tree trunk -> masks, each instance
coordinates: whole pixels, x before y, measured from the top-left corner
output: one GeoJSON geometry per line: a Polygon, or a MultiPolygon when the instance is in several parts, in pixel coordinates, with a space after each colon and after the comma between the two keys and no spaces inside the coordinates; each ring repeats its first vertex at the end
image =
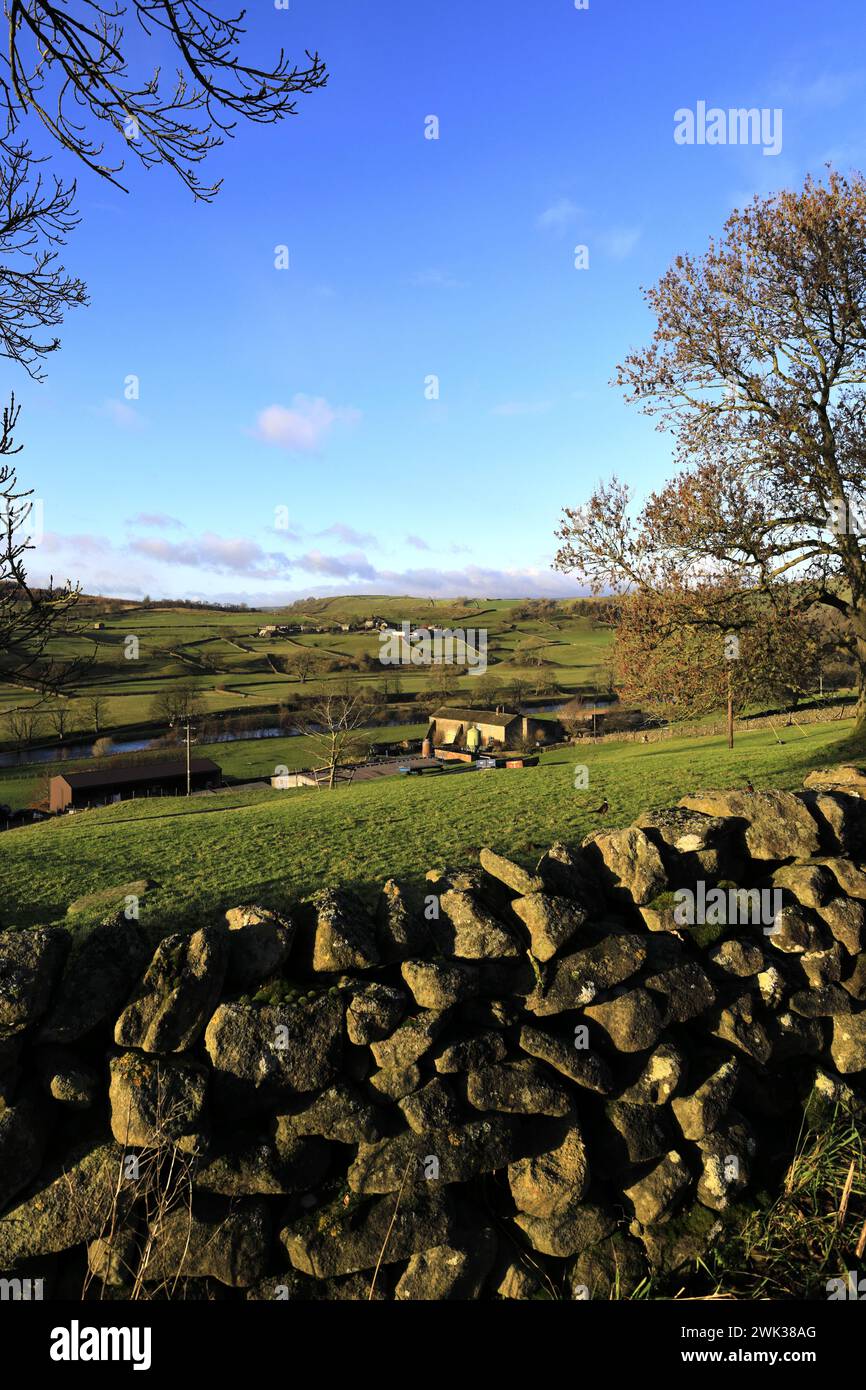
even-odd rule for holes
{"type": "Polygon", "coordinates": [[[336,733],[332,730],[330,736],[329,776],[328,787],[329,791],[334,788],[336,780],[336,774],[339,755],[336,733]]]}
{"type": "Polygon", "coordinates": [[[853,622],[855,637],[855,654],[857,665],[857,687],[858,691],[855,709],[855,733],[860,734],[866,734],[866,610],[858,607],[853,614],[853,622]]]}
{"type": "Polygon", "coordinates": [[[729,750],[733,750],[734,744],[734,717],[733,696],[732,683],[729,676],[728,685],[727,710],[727,738],[729,750]]]}

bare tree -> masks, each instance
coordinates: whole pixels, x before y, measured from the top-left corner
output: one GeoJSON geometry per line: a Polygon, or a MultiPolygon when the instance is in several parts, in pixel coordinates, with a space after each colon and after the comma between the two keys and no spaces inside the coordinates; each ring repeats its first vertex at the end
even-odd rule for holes
{"type": "Polygon", "coordinates": [[[545,652],[547,644],[542,641],[538,641],[530,638],[521,642],[516,649],[514,655],[515,662],[522,666],[534,668],[541,668],[546,662],[545,652]]]}
{"type": "Polygon", "coordinates": [[[558,712],[557,717],[568,739],[573,742],[586,731],[587,717],[585,710],[585,701],[583,695],[577,694],[570,699],[558,712]]]}
{"type": "Polygon", "coordinates": [[[47,716],[60,741],[64,740],[67,729],[71,729],[72,712],[69,706],[63,702],[47,710],[47,716]]]}
{"type": "Polygon", "coordinates": [[[58,250],[79,221],[73,209],[76,183],[44,182],[40,168],[47,157],[35,158],[22,130],[26,120],[37,120],[55,143],[100,176],[116,184],[128,151],[146,168],[167,164],[199,200],[211,201],[221,184],[202,185],[195,168],[233,131],[237,117],[268,124],[297,113],[294,97],[325,86],[328,73],[316,54],[307,53],[307,64],[293,65],[281,49],[277,61],[263,67],[247,62],[242,54],[244,12],[226,18],[194,0],[10,0],[5,7],[9,36],[0,60],[0,351],[41,379],[41,360],[60,345],[47,331],[60,325],[67,309],[87,302],[86,287],[58,263],[58,250]],[[167,87],[157,66],[132,76],[129,60],[148,46],[131,42],[125,20],[130,12],[153,47],[173,47],[178,61],[174,79],[167,87]],[[116,159],[106,154],[105,139],[109,134],[116,143],[116,159]]]}
{"type": "MultiPolygon", "coordinates": [[[[453,695],[457,686],[457,677],[453,666],[434,665],[426,682],[426,690],[423,697],[428,703],[432,702],[437,705],[447,702],[453,695]]],[[[419,694],[419,699],[423,698],[419,694]]]]}
{"type": "Polygon", "coordinates": [[[106,702],[103,696],[95,694],[88,698],[87,704],[93,729],[98,736],[101,733],[106,706],[106,702]]]}
{"type": "Polygon", "coordinates": [[[68,585],[56,588],[51,579],[47,589],[30,586],[25,567],[25,556],[34,546],[32,536],[35,518],[32,492],[19,489],[15,467],[5,460],[21,452],[13,438],[20,410],[13,399],[0,418],[0,677],[5,683],[46,692],[53,691],[75,678],[84,665],[83,661],[58,663],[50,658],[46,650],[53,637],[71,632],[72,614],[79,597],[79,590],[68,585]]]}
{"type": "Polygon", "coordinates": [[[329,790],[335,786],[338,769],[347,762],[356,760],[364,753],[363,742],[357,732],[370,719],[370,710],[361,691],[350,694],[326,694],[311,705],[307,714],[299,723],[301,730],[312,742],[316,756],[327,775],[327,785],[329,790]]]}
{"type": "Polygon", "coordinates": [[[494,673],[487,671],[470,681],[469,687],[472,703],[476,703],[488,709],[493,705],[500,688],[500,680],[494,673]]]}
{"type": "Polygon", "coordinates": [[[160,722],[170,725],[181,719],[191,719],[197,717],[202,711],[203,703],[197,688],[188,682],[160,691],[153,701],[152,710],[153,717],[160,722]]]}
{"type": "Polygon", "coordinates": [[[306,53],[307,65],[293,65],[282,49],[276,62],[264,67],[243,60],[240,49],[245,11],[226,18],[196,0],[81,0],[76,5],[52,0],[9,0],[6,10],[9,23],[8,43],[0,69],[0,88],[11,133],[29,116],[37,118],[53,139],[97,174],[116,183],[125,157],[107,155],[103,138],[108,130],[147,168],[164,164],[173,169],[197,198],[212,199],[220,185],[201,185],[195,167],[233,131],[238,116],[259,123],[274,123],[297,111],[293,98],[325,86],[328,74],[317,54],[306,53]],[[130,12],[153,47],[173,47],[178,64],[173,82],[164,84],[159,66],[133,75],[131,61],[144,45],[130,40],[125,20],[130,12]]]}
{"type": "Polygon", "coordinates": [[[20,749],[32,743],[35,734],[37,719],[36,712],[31,705],[10,710],[6,716],[12,737],[20,749]]]}
{"type": "MultiPolygon", "coordinates": [[[[58,249],[76,225],[75,183],[45,182],[22,129],[25,120],[37,120],[55,143],[100,176],[122,187],[117,177],[125,162],[118,150],[130,151],[146,169],[167,164],[200,201],[213,199],[220,184],[202,185],[195,167],[233,131],[237,117],[269,124],[296,113],[295,97],[325,86],[328,73],[316,54],[307,53],[307,65],[293,65],[283,52],[267,67],[248,62],[241,54],[244,12],[227,18],[195,0],[22,0],[10,0],[5,9],[9,37],[0,58],[0,353],[40,378],[42,359],[60,345],[53,333],[69,307],[86,303],[86,287],[58,264],[58,249]],[[131,43],[124,21],[130,12],[152,44],[174,49],[178,63],[174,83],[166,88],[158,66],[133,77],[129,62],[142,43],[131,43]],[[117,143],[117,160],[106,153],[104,141],[109,132],[117,143]]],[[[72,679],[76,664],[52,665],[44,654],[51,638],[64,627],[79,594],[69,586],[38,591],[28,585],[22,557],[31,544],[21,537],[33,494],[18,490],[15,472],[1,457],[18,452],[12,441],[18,413],[13,397],[3,412],[0,461],[0,678],[49,690],[72,679]]]]}
{"type": "Polygon", "coordinates": [[[318,656],[311,648],[300,648],[292,653],[286,659],[286,667],[287,673],[294,676],[302,685],[316,672],[318,665],[318,656]]]}
{"type": "Polygon", "coordinates": [[[51,183],[44,182],[38,166],[45,161],[34,159],[27,144],[0,141],[0,355],[21,364],[33,376],[41,379],[41,360],[59,347],[59,337],[47,333],[62,322],[66,309],[88,302],[84,282],[68,275],[58,262],[58,252],[78,220],[72,209],[76,184],[64,185],[55,178],[51,183]]]}

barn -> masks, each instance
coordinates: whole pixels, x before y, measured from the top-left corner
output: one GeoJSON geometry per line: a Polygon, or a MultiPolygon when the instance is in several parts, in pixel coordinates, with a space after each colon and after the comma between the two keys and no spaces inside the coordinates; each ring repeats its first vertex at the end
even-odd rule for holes
{"type": "Polygon", "coordinates": [[[518,747],[525,742],[545,741],[550,731],[545,723],[517,713],[466,708],[442,707],[433,714],[426,736],[430,747],[447,754],[448,750],[473,752],[480,748],[497,747],[505,749],[518,747]]]}
{"type": "MultiPolygon", "coordinates": [[[[51,778],[49,803],[52,814],[90,806],[98,806],[136,797],[184,794],[187,786],[187,771],[185,759],[171,761],[121,765],[95,771],[62,774],[51,778]]],[[[221,786],[221,768],[210,759],[198,758],[190,761],[190,786],[193,791],[221,786]]]]}

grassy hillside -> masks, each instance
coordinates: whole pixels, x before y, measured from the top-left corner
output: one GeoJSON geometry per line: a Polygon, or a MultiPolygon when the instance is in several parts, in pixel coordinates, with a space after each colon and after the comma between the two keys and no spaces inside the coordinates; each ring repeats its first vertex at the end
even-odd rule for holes
{"type": "Polygon", "coordinates": [[[479,848],[488,844],[529,864],[554,838],[574,842],[601,824],[626,825],[644,808],[670,805],[697,786],[742,786],[749,777],[756,787],[798,788],[807,769],[851,755],[845,744],[851,724],[814,725],[805,738],[793,731],[781,746],[769,730],[743,734],[730,754],[721,738],[671,740],[651,745],[615,743],[550,751],[536,769],[482,772],[341,787],[329,793],[307,790],[280,792],[265,788],[221,792],[211,797],[120,804],[0,835],[0,924],[7,926],[61,921],[73,899],[144,877],[159,885],[147,898],[143,921],[167,931],[252,899],[284,907],[328,884],[348,884],[372,894],[389,875],[419,886],[429,867],[473,863],[479,848]],[[589,789],[574,790],[575,764],[583,759],[590,768],[589,789]],[[606,798],[609,811],[601,819],[592,812],[606,798]]]}
{"type": "MultiPolygon", "coordinates": [[[[563,605],[549,621],[514,615],[521,605],[515,600],[461,601],[378,597],[316,600],[301,608],[243,613],[166,607],[148,609],[128,605],[119,612],[89,606],[83,632],[51,647],[54,658],[94,657],[66,706],[71,717],[66,737],[95,730],[90,697],[102,697],[101,732],[134,728],[152,720],[155,697],[175,683],[193,684],[200,694],[204,717],[237,710],[247,713],[350,681],[368,687],[394,681],[395,668],[375,665],[365,671],[361,663],[377,663],[381,645],[375,632],[340,633],[338,625],[377,616],[395,623],[408,622],[487,630],[489,669],[504,686],[517,676],[537,683],[541,674],[567,691],[595,686],[603,677],[605,655],[611,639],[610,630],[563,605]],[[281,664],[306,647],[316,652],[323,663],[334,667],[304,682],[280,670],[281,664]],[[319,624],[328,632],[258,638],[260,626],[284,622],[319,624]],[[126,637],[138,637],[138,659],[125,659],[126,637]]],[[[430,669],[397,667],[402,691],[410,696],[428,687],[430,669]]],[[[0,685],[0,714],[22,703],[22,692],[0,685]]],[[[475,676],[457,674],[455,688],[470,691],[475,676]]],[[[51,738],[53,732],[47,716],[40,714],[38,735],[51,738]]],[[[0,742],[11,742],[11,731],[0,716],[0,742]]]]}

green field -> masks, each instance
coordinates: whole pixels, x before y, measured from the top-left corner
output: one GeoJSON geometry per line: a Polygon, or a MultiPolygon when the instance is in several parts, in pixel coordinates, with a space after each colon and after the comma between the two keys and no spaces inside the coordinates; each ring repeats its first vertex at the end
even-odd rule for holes
{"type": "MultiPolygon", "coordinates": [[[[153,722],[155,697],[178,682],[194,685],[200,697],[203,717],[235,712],[243,713],[344,686],[346,681],[367,688],[383,687],[398,675],[402,692],[410,698],[429,686],[430,669],[379,665],[380,642],[375,632],[340,632],[338,624],[377,616],[396,624],[405,621],[457,628],[482,628],[488,632],[488,660],[491,673],[505,686],[516,677],[566,691],[593,688],[604,679],[604,659],[611,640],[610,629],[584,616],[571,604],[561,605],[551,621],[514,617],[517,600],[468,601],[380,597],[313,600],[302,609],[241,612],[127,605],[118,612],[89,600],[79,634],[54,642],[50,654],[59,661],[92,656],[92,662],[64,703],[70,714],[66,736],[95,733],[91,696],[103,698],[100,733],[136,729],[153,722]],[[305,648],[313,650],[323,666],[331,666],[304,681],[273,668],[305,648]],[[329,628],[327,632],[259,638],[259,627],[284,622],[316,624],[329,628]],[[125,641],[131,635],[138,639],[138,658],[126,659],[125,641]]],[[[35,695],[0,685],[0,744],[13,747],[15,740],[4,713],[23,704],[38,703],[35,695]]],[[[37,722],[36,739],[55,737],[43,702],[37,722]]],[[[477,676],[455,673],[454,690],[470,691],[477,676]]]]}
{"type": "MultiPolygon", "coordinates": [[[[195,758],[209,758],[218,763],[227,782],[242,782],[275,776],[278,767],[285,767],[291,771],[309,768],[322,760],[322,746],[308,736],[240,739],[234,742],[196,742],[192,751],[195,758]]],[[[0,801],[14,809],[24,808],[47,797],[47,780],[54,775],[112,767],[115,759],[85,760],[70,759],[0,769],[0,801]]],[[[365,740],[395,741],[422,738],[428,726],[425,721],[415,724],[378,726],[358,730],[359,746],[363,747],[365,740]]],[[[184,759],[183,744],[171,744],[161,751],[148,752],[148,758],[184,759]]],[[[131,756],[117,755],[116,764],[128,764],[131,756]]]]}
{"type": "Polygon", "coordinates": [[[481,846],[490,845],[528,865],[556,838],[575,843],[600,824],[625,825],[644,809],[671,805],[693,788],[740,786],[798,788],[808,769],[850,756],[851,722],[813,725],[805,737],[790,729],[782,745],[769,730],[744,733],[730,754],[722,738],[676,739],[648,745],[618,742],[550,750],[533,769],[480,772],[345,786],[329,792],[306,789],[282,792],[262,787],[223,791],[209,796],[125,803],[7,832],[0,837],[0,926],[16,926],[63,921],[70,902],[84,895],[146,877],[159,885],[145,898],[142,920],[159,932],[211,918],[230,906],[253,900],[283,908],[327,885],[346,884],[372,896],[390,875],[418,887],[430,867],[472,865],[481,846]],[[589,768],[589,789],[575,790],[575,765],[583,760],[589,768]],[[600,819],[592,811],[606,798],[610,810],[600,819]]]}

